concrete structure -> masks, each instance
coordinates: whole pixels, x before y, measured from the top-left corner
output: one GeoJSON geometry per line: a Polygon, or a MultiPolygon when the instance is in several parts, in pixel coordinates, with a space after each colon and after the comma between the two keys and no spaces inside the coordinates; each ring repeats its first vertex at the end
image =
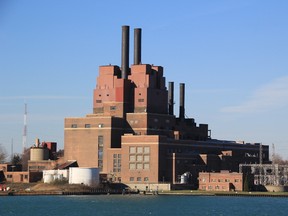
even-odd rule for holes
{"type": "Polygon", "coordinates": [[[46,148],[45,148],[34,147],[30,149],[30,159],[31,161],[35,161],[48,160],[49,158],[49,150],[46,148]]]}
{"type": "Polygon", "coordinates": [[[209,173],[204,172],[200,172],[199,175],[199,190],[210,191],[243,191],[243,174],[241,173],[231,173],[228,171],[224,171],[216,173],[207,172],[209,173]]]}
{"type": "MultiPolygon", "coordinates": [[[[135,39],[134,64],[129,67],[129,27],[124,25],[122,35],[122,63],[121,67],[114,65],[99,66],[99,74],[93,94],[93,113],[82,117],[71,117],[65,119],[64,136],[65,160],[77,160],[79,167],[98,167],[102,175],[106,180],[141,185],[166,183],[175,184],[181,180],[181,176],[188,171],[192,176],[189,183],[198,188],[198,173],[202,171],[218,171],[225,169],[238,172],[240,163],[259,163],[259,144],[249,144],[211,139],[207,123],[197,125],[193,118],[186,118],[185,111],[185,84],[180,82],[180,96],[179,117],[174,116],[174,83],[169,81],[169,92],[166,87],[163,67],[150,64],[142,64],[141,57],[141,31],[135,29],[135,39]]],[[[263,153],[262,161],[269,162],[269,147],[261,144],[263,153]]]]}
{"type": "Polygon", "coordinates": [[[99,170],[98,168],[84,168],[73,167],[69,168],[69,184],[81,184],[89,186],[98,186],[100,181],[99,170]]]}

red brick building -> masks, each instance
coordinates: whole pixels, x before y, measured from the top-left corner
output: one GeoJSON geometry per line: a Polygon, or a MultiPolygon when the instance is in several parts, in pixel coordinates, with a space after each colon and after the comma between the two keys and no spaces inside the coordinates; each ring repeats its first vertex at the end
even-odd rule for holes
{"type": "Polygon", "coordinates": [[[243,191],[243,181],[244,181],[243,177],[243,173],[238,173],[234,172],[230,173],[229,171],[222,171],[217,173],[207,172],[200,172],[199,175],[199,190],[210,191],[243,191]]]}
{"type": "MultiPolygon", "coordinates": [[[[192,173],[192,183],[197,184],[198,172],[203,171],[221,170],[222,166],[232,171],[238,171],[238,163],[254,163],[259,161],[259,144],[241,144],[231,141],[212,140],[210,136],[207,123],[197,125],[194,119],[185,117],[185,83],[180,83],[180,96],[179,117],[174,116],[174,83],[169,81],[169,89],[166,86],[163,67],[150,64],[141,64],[141,29],[134,29],[134,64],[129,65],[129,26],[122,26],[122,63],[121,67],[114,65],[99,66],[99,74],[93,96],[93,113],[82,117],[71,117],[65,119],[64,136],[65,160],[77,160],[79,167],[98,167],[101,171],[102,175],[106,175],[108,179],[119,181],[129,184],[156,184],[164,182],[173,183],[178,182],[178,176],[186,172],[192,173]],[[252,155],[256,157],[247,156],[252,155]]],[[[269,146],[263,146],[263,161],[269,161],[269,146]]]]}

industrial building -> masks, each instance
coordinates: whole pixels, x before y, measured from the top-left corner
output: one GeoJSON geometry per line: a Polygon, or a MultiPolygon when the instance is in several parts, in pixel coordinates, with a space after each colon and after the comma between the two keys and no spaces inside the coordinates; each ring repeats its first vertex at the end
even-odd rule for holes
{"type": "Polygon", "coordinates": [[[150,64],[143,64],[141,58],[141,28],[134,29],[134,63],[129,65],[129,26],[122,26],[122,50],[121,67],[116,65],[105,65],[99,67],[99,74],[93,96],[93,112],[83,117],[65,117],[64,138],[65,160],[76,160],[80,167],[95,167],[99,169],[103,180],[115,182],[121,182],[137,188],[145,188],[153,184],[159,188],[163,185],[175,185],[180,184],[181,174],[192,173],[185,183],[198,187],[198,178],[199,172],[220,172],[220,170],[228,170],[232,172],[239,172],[239,164],[252,164],[259,163],[260,155],[263,163],[269,163],[269,146],[260,144],[249,144],[240,142],[211,139],[208,124],[197,124],[193,118],[186,118],[185,111],[185,83],[179,83],[180,101],[179,116],[174,115],[174,82],[169,82],[167,90],[163,67],[150,64]]]}

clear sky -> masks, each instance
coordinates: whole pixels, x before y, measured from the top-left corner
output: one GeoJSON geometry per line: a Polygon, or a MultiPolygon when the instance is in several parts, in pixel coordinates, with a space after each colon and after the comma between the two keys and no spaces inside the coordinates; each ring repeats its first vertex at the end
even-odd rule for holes
{"type": "Polygon", "coordinates": [[[207,123],[212,132],[212,138],[219,139],[261,143],[272,146],[274,143],[276,152],[288,160],[288,133],[287,129],[288,111],[288,0],[191,0],[165,1],[147,0],[143,1],[131,0],[120,1],[116,0],[95,1],[89,0],[0,0],[0,142],[10,155],[12,143],[14,152],[21,152],[24,115],[24,103],[28,103],[28,116],[27,147],[32,146],[36,137],[43,141],[57,141],[60,149],[64,147],[64,131],[63,126],[65,117],[81,117],[92,112],[92,95],[100,65],[121,64],[121,25],[130,25],[130,63],[133,63],[133,28],[142,28],[142,63],[164,66],[166,82],[175,81],[175,109],[178,116],[178,95],[179,83],[184,82],[186,86],[186,115],[198,123],[207,123]]]}

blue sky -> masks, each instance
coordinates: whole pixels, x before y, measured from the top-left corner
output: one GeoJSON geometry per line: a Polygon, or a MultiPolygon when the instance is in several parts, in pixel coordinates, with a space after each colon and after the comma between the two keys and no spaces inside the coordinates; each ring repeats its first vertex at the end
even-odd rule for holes
{"type": "Polygon", "coordinates": [[[247,142],[258,142],[275,147],[276,152],[288,160],[288,134],[287,129],[288,109],[288,27],[288,0],[209,0],[147,1],[128,0],[124,1],[108,0],[104,1],[82,0],[41,0],[0,0],[0,142],[10,154],[12,139],[14,152],[21,152],[23,131],[24,103],[28,103],[28,146],[32,145],[36,136],[42,141],[58,141],[59,148],[63,148],[64,132],[63,127],[64,117],[81,117],[92,112],[92,95],[100,65],[121,64],[121,25],[130,25],[130,63],[133,63],[133,28],[142,27],[142,63],[164,66],[166,81],[175,81],[175,109],[178,116],[178,89],[181,82],[186,82],[186,115],[195,119],[197,123],[207,123],[212,132],[212,139],[241,140],[247,142]]]}

